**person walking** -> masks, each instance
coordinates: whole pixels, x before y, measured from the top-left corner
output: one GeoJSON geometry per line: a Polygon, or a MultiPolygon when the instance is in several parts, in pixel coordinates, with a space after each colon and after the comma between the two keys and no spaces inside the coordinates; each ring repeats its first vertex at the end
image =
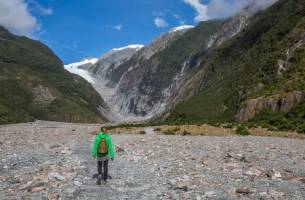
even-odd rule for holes
{"type": "Polygon", "coordinates": [[[97,161],[98,174],[97,177],[97,185],[101,185],[102,178],[106,184],[107,181],[108,175],[108,164],[109,158],[114,161],[115,154],[115,150],[114,152],[112,140],[110,136],[107,132],[106,128],[102,127],[95,137],[92,153],[93,153],[93,158],[98,160],[97,161]]]}

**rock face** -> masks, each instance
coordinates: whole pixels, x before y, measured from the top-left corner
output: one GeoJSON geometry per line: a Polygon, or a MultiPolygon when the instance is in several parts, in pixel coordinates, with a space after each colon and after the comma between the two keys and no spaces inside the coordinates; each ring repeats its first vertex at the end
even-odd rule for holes
{"type": "Polygon", "coordinates": [[[32,89],[32,91],[34,99],[33,98],[33,103],[38,106],[46,106],[53,102],[53,101],[57,98],[53,96],[49,88],[45,87],[44,87],[41,85],[38,86],[32,89]]]}
{"type": "Polygon", "coordinates": [[[266,110],[269,110],[273,112],[286,112],[290,111],[293,107],[302,102],[305,100],[305,96],[304,92],[298,91],[294,91],[283,95],[275,95],[268,97],[262,97],[255,99],[251,99],[244,103],[238,113],[235,117],[236,121],[241,122],[245,122],[249,120],[262,112],[266,110]]]}
{"type": "MultiPolygon", "coordinates": [[[[115,79],[113,76],[115,76],[114,72],[116,72],[122,70],[117,68],[123,63],[130,59],[134,54],[142,48],[143,48],[143,45],[129,45],[129,46],[121,48],[115,49],[113,49],[109,52],[101,56],[96,63],[91,66],[86,66],[81,68],[83,69],[87,69],[97,82],[102,83],[106,85],[110,84],[109,81],[115,79]]],[[[124,73],[124,71],[121,72],[124,73]]]]}
{"type": "MultiPolygon", "coordinates": [[[[219,22],[215,22],[192,30],[191,28],[183,29],[174,29],[168,33],[159,37],[149,45],[143,48],[133,55],[131,59],[119,66],[118,68],[125,68],[125,72],[120,77],[120,79],[115,86],[115,91],[111,99],[107,100],[112,108],[114,113],[118,113],[118,119],[121,121],[136,121],[149,119],[169,109],[185,98],[185,92],[189,92],[184,89],[184,84],[190,76],[191,71],[197,67],[202,60],[196,60],[193,55],[200,51],[209,49],[219,45],[224,41],[238,33],[247,23],[248,15],[241,14],[223,23],[219,22]],[[179,49],[184,36],[188,34],[190,38],[193,31],[199,32],[205,32],[202,37],[198,37],[199,41],[195,44],[189,45],[189,49],[181,54],[179,49]],[[221,26],[218,30],[216,26],[221,26]],[[186,58],[181,59],[182,55],[186,58]]],[[[117,75],[118,71],[113,73],[117,75]]],[[[99,91],[98,87],[94,87],[99,91]]]]}

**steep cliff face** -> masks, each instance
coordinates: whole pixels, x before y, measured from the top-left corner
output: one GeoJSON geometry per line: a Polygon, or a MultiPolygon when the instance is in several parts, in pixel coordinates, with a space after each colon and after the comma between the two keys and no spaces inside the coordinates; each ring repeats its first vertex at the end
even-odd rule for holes
{"type": "MultiPolygon", "coordinates": [[[[301,112],[294,111],[294,115],[290,115],[290,111],[303,104],[304,100],[303,96],[305,89],[304,75],[305,53],[304,37],[305,31],[305,5],[302,0],[288,1],[280,0],[269,8],[256,14],[236,36],[224,42],[207,55],[202,57],[204,60],[199,67],[199,69],[192,77],[194,81],[186,81],[184,87],[188,88],[186,93],[186,101],[184,101],[172,110],[168,120],[173,121],[213,121],[220,122],[237,120],[238,121],[247,121],[268,110],[277,115],[284,112],[292,123],[299,123],[299,119],[304,118],[301,112]],[[196,92],[191,88],[195,88],[196,92]],[[195,83],[196,81],[200,86],[195,83]]],[[[264,120],[270,116],[265,115],[259,120],[264,120]]]]}
{"type": "Polygon", "coordinates": [[[262,97],[255,99],[251,99],[242,104],[240,109],[238,113],[236,114],[235,118],[237,122],[245,122],[260,114],[265,111],[278,112],[288,113],[291,109],[305,100],[305,93],[301,91],[293,91],[288,93],[280,95],[281,94],[271,96],[269,97],[262,97]]]}
{"type": "MultiPolygon", "coordinates": [[[[182,26],[173,29],[168,33],[164,34],[157,38],[150,44],[144,47],[139,45],[134,45],[118,49],[114,49],[100,57],[96,63],[91,65],[83,65],[78,67],[79,70],[86,70],[90,75],[93,80],[91,82],[94,87],[106,101],[112,110],[112,116],[109,117],[115,121],[121,121],[144,120],[150,118],[155,112],[159,111],[161,105],[163,101],[160,95],[161,88],[156,87],[152,84],[154,77],[159,76],[156,71],[159,66],[152,66],[158,63],[158,58],[153,58],[157,54],[170,46],[183,35],[188,31],[194,27],[190,26],[182,26]],[[155,73],[150,74],[150,70],[155,70],[155,73]],[[158,96],[154,95],[155,92],[158,96]]],[[[168,81],[171,82],[171,78],[169,77],[168,81]]],[[[164,77],[164,74],[159,75],[164,77]]]]}
{"type": "MultiPolygon", "coordinates": [[[[124,67],[128,68],[127,72],[122,76],[116,87],[116,91],[111,101],[113,105],[113,109],[115,113],[119,113],[122,119],[128,120],[143,120],[148,119],[174,107],[178,103],[185,99],[189,92],[184,85],[187,80],[191,77],[193,73],[204,59],[198,59],[199,55],[204,55],[227,39],[232,37],[245,27],[249,16],[242,14],[226,21],[214,21],[204,22],[197,27],[186,32],[177,31],[173,31],[160,37],[151,44],[135,54],[131,59],[123,64],[124,67]]],[[[191,93],[196,92],[195,88],[192,88],[191,93]]]]}

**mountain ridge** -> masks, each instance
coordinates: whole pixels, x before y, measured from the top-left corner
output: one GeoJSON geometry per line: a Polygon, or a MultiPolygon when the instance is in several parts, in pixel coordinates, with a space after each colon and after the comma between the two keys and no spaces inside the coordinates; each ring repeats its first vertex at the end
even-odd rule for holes
{"type": "Polygon", "coordinates": [[[106,122],[105,118],[101,116],[99,109],[106,108],[105,102],[101,98],[87,82],[80,77],[72,75],[64,70],[62,62],[49,48],[38,41],[32,40],[22,36],[16,36],[7,31],[5,28],[0,26],[0,86],[0,123],[12,123],[32,121],[37,119],[42,120],[48,120],[74,122],[106,122]]]}

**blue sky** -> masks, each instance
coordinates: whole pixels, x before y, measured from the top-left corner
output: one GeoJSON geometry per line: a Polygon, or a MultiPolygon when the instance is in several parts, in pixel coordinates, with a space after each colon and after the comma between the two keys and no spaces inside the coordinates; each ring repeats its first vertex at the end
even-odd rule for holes
{"type": "Polygon", "coordinates": [[[194,24],[195,13],[193,9],[181,0],[111,0],[77,0],[79,1],[71,0],[47,2],[40,0],[39,3],[45,6],[51,6],[53,10],[52,15],[46,16],[41,16],[37,15],[41,24],[42,31],[40,34],[39,39],[50,46],[62,60],[66,63],[77,61],[85,57],[96,57],[113,48],[118,47],[125,46],[129,44],[147,44],[154,38],[161,33],[167,31],[174,26],[178,26],[182,23],[190,24],[194,24]],[[162,27],[157,27],[154,21],[157,18],[165,21],[165,24],[158,24],[162,27]]]}
{"type": "Polygon", "coordinates": [[[98,57],[102,54],[114,48],[122,47],[131,44],[147,44],[160,34],[168,31],[172,28],[183,24],[192,25],[196,25],[198,22],[216,18],[224,18],[233,15],[247,5],[254,2],[260,6],[274,2],[277,0],[0,0],[0,25],[4,26],[14,33],[20,35],[24,35],[41,41],[48,45],[63,61],[66,64],[77,61],[89,57],[98,57]]]}

